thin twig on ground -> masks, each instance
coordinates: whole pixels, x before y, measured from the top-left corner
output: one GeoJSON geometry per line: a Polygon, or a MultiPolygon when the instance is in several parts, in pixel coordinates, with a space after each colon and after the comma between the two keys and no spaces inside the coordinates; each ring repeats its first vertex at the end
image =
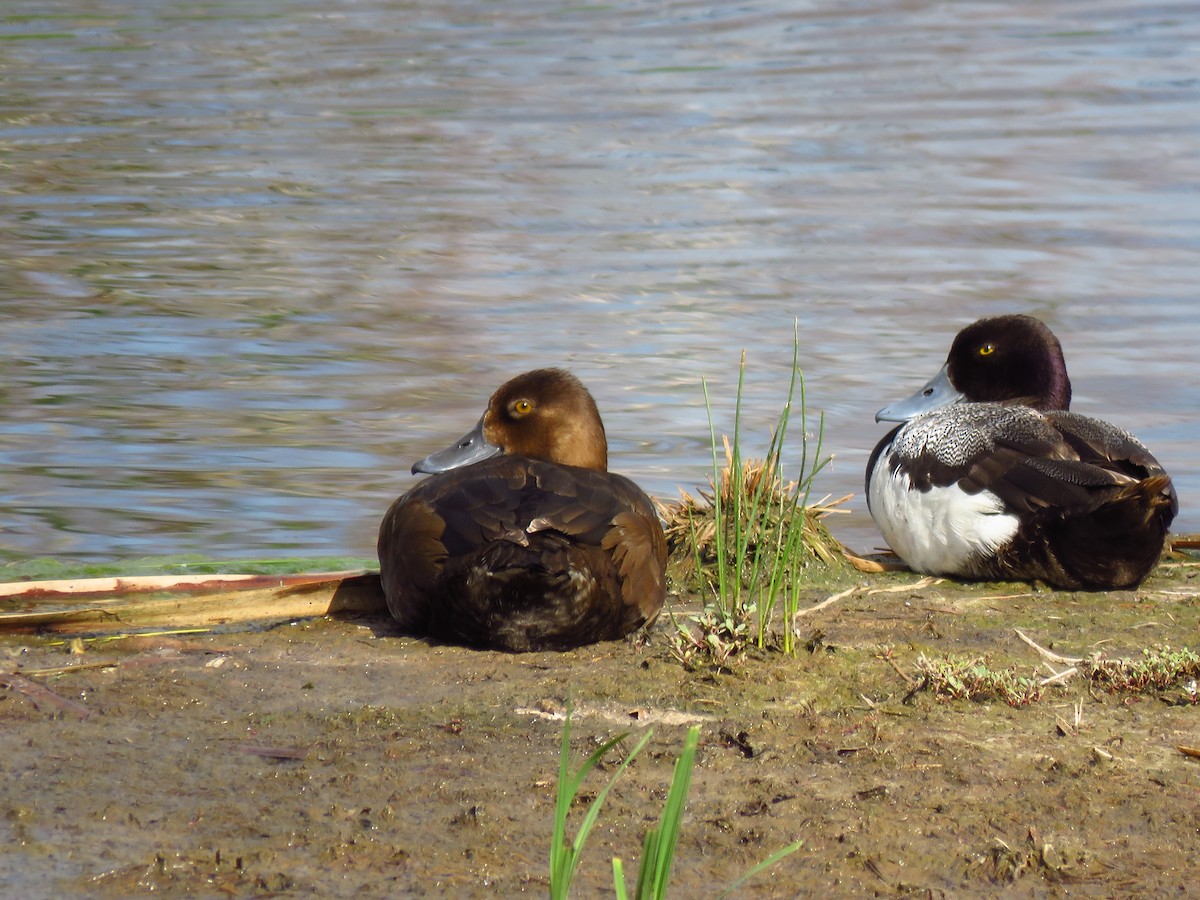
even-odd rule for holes
{"type": "Polygon", "coordinates": [[[1041,646],[1026,635],[1019,629],[1014,629],[1014,631],[1021,640],[1036,651],[1045,659],[1052,662],[1074,666],[1084,661],[1084,658],[1080,658],[1068,657],[1057,654],[1041,646]]]}
{"type": "Polygon", "coordinates": [[[855,586],[834,595],[818,603],[811,607],[796,611],[793,616],[793,621],[802,617],[820,610],[829,606],[836,602],[856,593],[862,589],[858,586],[855,586]]]}
{"type": "Polygon", "coordinates": [[[896,593],[906,591],[921,590],[934,584],[939,583],[942,579],[931,576],[927,576],[911,584],[903,584],[886,587],[872,589],[868,591],[868,595],[873,595],[883,593],[896,593]]]}
{"type": "Polygon", "coordinates": [[[890,652],[878,655],[878,658],[882,659],[903,679],[910,690],[914,690],[920,682],[911,678],[902,670],[901,670],[892,657],[890,652]]]}
{"type": "Polygon", "coordinates": [[[1041,686],[1046,686],[1058,684],[1063,684],[1079,672],[1077,666],[1072,667],[1061,672],[1055,673],[1039,682],[1041,686]]]}

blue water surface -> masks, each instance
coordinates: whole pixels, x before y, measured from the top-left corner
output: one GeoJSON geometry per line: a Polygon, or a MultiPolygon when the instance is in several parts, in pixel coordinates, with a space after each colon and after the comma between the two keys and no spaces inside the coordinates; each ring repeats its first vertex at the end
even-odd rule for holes
{"type": "MultiPolygon", "coordinates": [[[[1182,502],[1178,530],[1199,532],[1197,261],[1200,257],[1200,18],[1179,7],[1132,3],[654,3],[567,5],[539,0],[417,4],[384,0],[240,0],[233,2],[10,0],[0,12],[0,559],[114,560],[183,553],[238,559],[277,555],[371,555],[381,513],[413,480],[408,466],[472,426],[493,387],[519,371],[548,364],[572,367],[596,393],[611,439],[611,464],[665,499],[703,482],[712,460],[702,382],[708,383],[719,431],[731,431],[739,354],[747,352],[743,421],[748,452],[762,448],[783,402],[797,329],[813,440],[824,412],[824,450],[836,456],[815,487],[832,498],[852,494],[833,530],[861,551],[879,543],[862,501],[862,468],[882,429],[873,411],[918,386],[940,366],[954,331],[979,316],[1019,310],[1043,317],[1063,339],[1080,412],[1105,417],[1139,434],[1174,475],[1182,502]]],[[[800,466],[799,430],[794,426],[788,465],[800,466]]]]}

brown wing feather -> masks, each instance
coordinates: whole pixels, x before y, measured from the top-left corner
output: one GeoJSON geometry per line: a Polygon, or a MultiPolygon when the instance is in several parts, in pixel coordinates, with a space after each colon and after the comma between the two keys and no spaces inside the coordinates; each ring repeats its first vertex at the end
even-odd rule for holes
{"type": "Polygon", "coordinates": [[[652,624],[656,619],[663,604],[666,591],[664,570],[667,553],[665,538],[657,519],[638,512],[626,511],[616,515],[601,547],[611,553],[620,575],[622,596],[627,609],[638,611],[640,620],[633,627],[652,624]]]}
{"type": "Polygon", "coordinates": [[[613,474],[507,456],[503,456],[427,479],[394,504],[381,525],[379,546],[381,570],[392,613],[409,630],[429,626],[447,636],[514,649],[575,645],[625,634],[656,616],[665,596],[665,539],[649,498],[629,480],[613,474]],[[483,570],[493,575],[480,580],[483,570]]]}
{"type": "Polygon", "coordinates": [[[383,520],[378,541],[378,550],[381,563],[381,579],[390,612],[405,630],[421,630],[428,616],[426,599],[435,588],[446,564],[448,556],[442,537],[446,523],[424,498],[409,493],[392,504],[383,520]]]}

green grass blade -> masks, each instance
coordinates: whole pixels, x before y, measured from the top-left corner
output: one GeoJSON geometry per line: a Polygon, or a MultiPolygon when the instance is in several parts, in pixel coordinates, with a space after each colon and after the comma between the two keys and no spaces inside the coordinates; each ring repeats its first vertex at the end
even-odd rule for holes
{"type": "MultiPolygon", "coordinates": [[[[588,836],[593,828],[608,794],[618,778],[644,747],[652,735],[652,731],[647,731],[622,761],[608,782],[600,791],[590,804],[573,843],[576,855],[580,853],[588,836]]],[[[590,755],[585,763],[589,771],[597,765],[601,757],[610,749],[625,738],[628,734],[622,734],[617,738],[607,742],[590,755]]],[[[582,782],[582,777],[578,780],[582,782]]]]}
{"type": "Polygon", "coordinates": [[[683,750],[676,763],[672,780],[659,824],[647,832],[644,843],[635,897],[639,900],[661,900],[665,898],[689,790],[698,744],[700,728],[693,725],[688,732],[683,750]]]}
{"type": "Polygon", "coordinates": [[[565,900],[569,888],[571,874],[574,868],[573,851],[566,845],[565,832],[567,817],[574,794],[569,790],[569,742],[572,707],[569,702],[560,741],[560,760],[556,796],[554,824],[550,857],[550,893],[552,900],[565,900]]]}
{"type": "Polygon", "coordinates": [[[774,853],[766,859],[751,868],[730,885],[719,895],[718,899],[727,897],[751,879],[801,848],[804,840],[797,840],[774,853]]]}
{"type": "Polygon", "coordinates": [[[743,562],[745,554],[747,537],[743,531],[743,477],[740,442],[746,354],[743,349],[741,356],[735,404],[735,412],[730,464],[730,501],[733,508],[729,512],[729,519],[734,531],[734,545],[732,577],[734,594],[725,612],[727,616],[740,614],[742,605],[742,589],[744,582],[743,562]]]}
{"type": "Polygon", "coordinates": [[[624,877],[623,865],[622,860],[618,857],[613,857],[612,862],[614,885],[614,894],[618,900],[627,900],[627,892],[624,877]]]}
{"type": "Polygon", "coordinates": [[[691,778],[698,746],[699,726],[692,726],[688,732],[683,751],[676,763],[672,782],[664,809],[655,857],[654,897],[658,900],[665,897],[690,787],[691,778]]]}
{"type": "Polygon", "coordinates": [[[710,443],[712,459],[714,491],[713,502],[715,529],[713,538],[716,557],[716,602],[723,609],[728,595],[726,564],[727,556],[725,518],[721,488],[721,464],[718,457],[718,445],[710,395],[708,389],[707,380],[701,379],[710,431],[710,443]]]}
{"type": "Polygon", "coordinates": [[[658,854],[659,826],[654,826],[648,830],[644,838],[638,877],[635,888],[635,900],[644,900],[652,896],[652,880],[655,867],[651,862],[658,854]]]}
{"type": "Polygon", "coordinates": [[[604,755],[628,736],[627,731],[601,744],[581,764],[573,775],[569,770],[569,738],[572,709],[569,703],[560,745],[560,761],[550,862],[550,895],[553,900],[566,900],[586,840],[597,819],[608,793],[618,777],[644,747],[652,734],[648,730],[621,763],[610,780],[591,802],[574,838],[568,846],[566,838],[566,826],[571,806],[586,776],[597,766],[604,755]]]}

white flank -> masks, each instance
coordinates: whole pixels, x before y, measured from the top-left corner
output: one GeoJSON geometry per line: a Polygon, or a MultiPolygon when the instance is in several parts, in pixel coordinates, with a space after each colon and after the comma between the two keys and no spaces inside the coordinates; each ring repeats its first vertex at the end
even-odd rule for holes
{"type": "Polygon", "coordinates": [[[987,490],[971,496],[956,486],[934,487],[926,493],[913,489],[909,478],[902,469],[893,474],[888,464],[889,453],[886,449],[880,456],[871,476],[870,511],[877,526],[893,551],[913,569],[926,574],[966,574],[968,562],[990,555],[1013,538],[1019,527],[1018,516],[1005,511],[1000,499],[987,490]]]}

